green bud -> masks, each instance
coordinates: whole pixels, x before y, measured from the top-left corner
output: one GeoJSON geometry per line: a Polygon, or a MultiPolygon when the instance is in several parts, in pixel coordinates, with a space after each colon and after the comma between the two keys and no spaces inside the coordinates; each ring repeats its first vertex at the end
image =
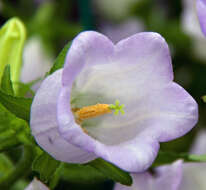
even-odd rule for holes
{"type": "Polygon", "coordinates": [[[206,104],[206,95],[202,96],[203,103],[204,101],[206,104]]]}
{"type": "Polygon", "coordinates": [[[12,18],[6,22],[0,29],[0,84],[1,82],[2,76],[6,65],[10,65],[11,73],[11,81],[13,82],[14,86],[14,91],[17,92],[17,85],[15,85],[19,80],[22,62],[22,57],[24,44],[26,37],[26,30],[24,24],[17,18],[12,18]]]}

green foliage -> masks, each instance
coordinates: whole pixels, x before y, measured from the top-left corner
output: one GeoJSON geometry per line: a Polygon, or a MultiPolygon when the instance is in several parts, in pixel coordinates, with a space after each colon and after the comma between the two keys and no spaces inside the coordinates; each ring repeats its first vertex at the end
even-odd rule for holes
{"type": "Polygon", "coordinates": [[[159,153],[155,161],[152,166],[155,167],[166,164],[170,164],[176,160],[181,159],[185,161],[186,162],[206,162],[206,154],[204,155],[197,155],[185,153],[181,153],[167,152],[159,151],[159,153]]]}
{"type": "Polygon", "coordinates": [[[60,178],[62,178],[72,183],[77,183],[86,184],[97,183],[103,181],[107,179],[111,179],[122,184],[127,185],[131,185],[132,183],[132,179],[130,175],[126,172],[107,162],[101,159],[97,159],[89,163],[85,164],[71,164],[60,162],[51,157],[50,155],[45,152],[44,152],[38,156],[37,157],[34,161],[32,166],[32,170],[38,172],[42,181],[48,183],[49,181],[49,186],[53,189],[57,184],[60,178]]]}
{"type": "Polygon", "coordinates": [[[55,172],[60,165],[60,162],[51,157],[50,155],[45,152],[42,153],[42,154],[35,159],[32,165],[32,169],[40,174],[40,179],[44,182],[48,182],[52,177],[55,173],[55,172]]]}
{"type": "MultiPolygon", "coordinates": [[[[17,82],[19,79],[21,66],[22,64],[22,56],[24,44],[26,36],[26,30],[24,24],[17,18],[13,18],[6,22],[6,23],[0,30],[0,79],[1,79],[6,65],[10,65],[11,71],[11,78],[12,82],[17,82]]],[[[17,89],[14,85],[14,89],[16,93],[17,89]]]]}
{"type": "Polygon", "coordinates": [[[36,84],[32,82],[33,83],[25,83],[27,84],[23,83],[20,82],[15,85],[18,85],[18,93],[16,95],[20,97],[24,97],[29,95],[29,96],[33,97],[35,95],[32,89],[31,88],[33,84],[36,84]]]}
{"type": "Polygon", "coordinates": [[[4,176],[13,169],[13,165],[11,161],[6,155],[1,153],[0,156],[0,178],[2,178],[4,176]]]}
{"type": "Polygon", "coordinates": [[[8,94],[12,95],[14,94],[13,87],[10,74],[10,65],[6,65],[4,71],[1,82],[1,89],[7,93],[8,94]]]}
{"type": "Polygon", "coordinates": [[[32,101],[32,99],[31,98],[15,97],[11,95],[4,93],[1,89],[0,91],[0,103],[7,108],[10,112],[14,114],[18,117],[23,119],[27,121],[29,121],[30,117],[30,109],[32,101]]]}
{"type": "Polygon", "coordinates": [[[8,174],[1,178],[0,179],[0,189],[9,189],[9,187],[13,185],[18,179],[25,176],[30,172],[31,164],[33,160],[34,156],[34,150],[32,146],[28,145],[24,145],[22,154],[23,153],[21,158],[17,164],[12,170],[8,172],[8,174]]]}
{"type": "Polygon", "coordinates": [[[202,99],[205,104],[206,102],[206,95],[202,96],[202,99]]]}
{"type": "Polygon", "coordinates": [[[61,172],[61,174],[62,178],[72,183],[92,184],[100,182],[105,180],[109,178],[102,173],[102,172],[98,170],[94,167],[89,164],[66,164],[66,163],[62,165],[64,166],[61,172]]]}
{"type": "Polygon", "coordinates": [[[124,185],[126,185],[130,186],[132,183],[132,179],[130,175],[126,172],[120,169],[112,164],[107,162],[102,159],[99,158],[89,163],[89,165],[95,168],[106,176],[110,179],[115,180],[113,181],[118,182],[124,185]]]}
{"type": "MultiPolygon", "coordinates": [[[[4,71],[2,78],[0,87],[1,87],[2,90],[6,93],[10,95],[14,95],[14,94],[13,85],[11,79],[10,65],[6,65],[4,71]]],[[[15,95],[16,96],[24,97],[25,96],[29,93],[32,95],[34,95],[34,93],[31,89],[32,85],[33,85],[40,80],[38,79],[36,80],[35,80],[29,83],[24,84],[24,83],[19,82],[15,83],[15,85],[18,89],[18,91],[15,95]]]]}
{"type": "Polygon", "coordinates": [[[29,35],[33,36],[37,35],[40,36],[44,46],[47,51],[47,53],[55,54],[54,49],[56,53],[60,51],[59,47],[62,47],[62,41],[69,40],[73,39],[80,31],[81,33],[81,26],[76,22],[71,22],[70,19],[63,19],[62,16],[69,15],[67,14],[71,11],[68,10],[68,5],[69,3],[64,0],[66,5],[63,5],[58,2],[50,1],[45,2],[40,4],[39,8],[33,16],[31,20],[28,24],[29,35]],[[41,30],[38,29],[41,28],[41,30]]]}
{"type": "Polygon", "coordinates": [[[51,74],[57,70],[63,67],[67,53],[67,52],[71,45],[71,42],[68,42],[64,47],[56,59],[53,66],[49,72],[49,74],[51,74]]]}
{"type": "Polygon", "coordinates": [[[32,142],[31,140],[29,127],[25,120],[18,118],[7,110],[4,106],[0,104],[0,119],[1,117],[0,124],[0,152],[7,150],[22,143],[27,144],[31,144],[32,142]]]}

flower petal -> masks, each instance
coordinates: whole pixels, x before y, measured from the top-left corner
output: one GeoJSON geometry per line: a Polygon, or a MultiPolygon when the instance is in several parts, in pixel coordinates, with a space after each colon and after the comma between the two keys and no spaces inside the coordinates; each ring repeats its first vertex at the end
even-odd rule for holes
{"type": "Polygon", "coordinates": [[[45,79],[36,94],[32,104],[31,111],[31,121],[30,121],[32,133],[36,140],[39,145],[56,159],[62,161],[66,162],[83,163],[94,159],[95,157],[94,155],[84,151],[70,144],[66,141],[59,135],[56,117],[57,107],[56,109],[57,99],[61,86],[61,82],[62,70],[59,70],[45,79]]]}
{"type": "Polygon", "coordinates": [[[164,189],[171,190],[179,190],[179,187],[182,179],[183,171],[183,161],[181,160],[179,160],[170,165],[167,165],[156,168],[157,176],[155,180],[154,178],[154,186],[156,190],[164,189]]]}
{"type": "Polygon", "coordinates": [[[116,184],[114,190],[128,190],[132,189],[137,190],[166,190],[164,189],[171,190],[179,190],[179,186],[182,178],[182,161],[180,160],[170,165],[162,166],[155,169],[156,175],[153,177],[149,172],[132,174],[133,182],[132,186],[131,187],[127,187],[120,184],[116,184]]]}
{"type": "Polygon", "coordinates": [[[171,82],[165,87],[156,91],[153,91],[152,94],[146,96],[142,99],[138,105],[137,111],[136,113],[137,125],[142,127],[142,130],[149,135],[156,137],[161,142],[168,141],[179,137],[183,135],[193,128],[197,122],[198,118],[198,108],[197,104],[193,98],[181,87],[177,83],[171,82]]]}
{"type": "Polygon", "coordinates": [[[200,24],[202,31],[206,37],[206,1],[204,0],[197,0],[197,11],[199,19],[200,24]]]}

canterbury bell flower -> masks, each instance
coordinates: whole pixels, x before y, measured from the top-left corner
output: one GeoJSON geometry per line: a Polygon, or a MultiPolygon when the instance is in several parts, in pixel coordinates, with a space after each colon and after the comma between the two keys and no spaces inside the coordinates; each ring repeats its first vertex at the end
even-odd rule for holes
{"type": "Polygon", "coordinates": [[[172,164],[158,167],[154,170],[155,174],[153,176],[152,174],[148,172],[140,173],[135,173],[131,174],[131,175],[133,179],[133,183],[131,187],[128,187],[120,184],[116,184],[114,190],[179,190],[180,185],[182,178],[182,173],[183,173],[182,169],[182,165],[183,165],[181,160],[178,160],[172,164]]]}
{"type": "Polygon", "coordinates": [[[206,0],[197,0],[197,11],[200,24],[202,31],[206,37],[206,0]]]}
{"type": "Polygon", "coordinates": [[[127,171],[134,172],[138,172],[146,170],[152,163],[157,155],[159,148],[159,142],[164,142],[172,140],[185,134],[193,128],[197,121],[198,117],[198,109],[195,100],[181,87],[173,81],[173,73],[170,54],[167,43],[159,34],[151,32],[145,32],[136,34],[119,42],[115,45],[105,36],[97,32],[90,31],[80,33],[73,41],[66,58],[64,68],[57,71],[45,79],[35,95],[31,110],[31,125],[32,133],[39,145],[56,159],[66,162],[80,163],[84,163],[99,157],[110,162],[127,171]]]}

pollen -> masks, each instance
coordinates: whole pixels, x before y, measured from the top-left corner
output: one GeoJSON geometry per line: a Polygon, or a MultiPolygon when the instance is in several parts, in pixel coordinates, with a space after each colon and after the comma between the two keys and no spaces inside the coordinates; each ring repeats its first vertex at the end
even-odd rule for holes
{"type": "Polygon", "coordinates": [[[75,112],[75,115],[79,121],[81,121],[87,119],[93,118],[99,116],[110,113],[112,113],[112,109],[111,111],[110,106],[109,104],[95,104],[97,105],[93,105],[85,107],[84,107],[75,112]]]}
{"type": "Polygon", "coordinates": [[[106,114],[112,113],[113,110],[114,112],[115,113],[113,114],[118,115],[120,111],[120,113],[124,114],[124,109],[123,111],[124,105],[122,104],[121,106],[118,100],[116,100],[115,104],[99,104],[83,107],[79,109],[80,108],[73,108],[72,110],[75,116],[76,120],[76,122],[80,125],[83,120],[92,118],[100,116],[106,114]]]}

